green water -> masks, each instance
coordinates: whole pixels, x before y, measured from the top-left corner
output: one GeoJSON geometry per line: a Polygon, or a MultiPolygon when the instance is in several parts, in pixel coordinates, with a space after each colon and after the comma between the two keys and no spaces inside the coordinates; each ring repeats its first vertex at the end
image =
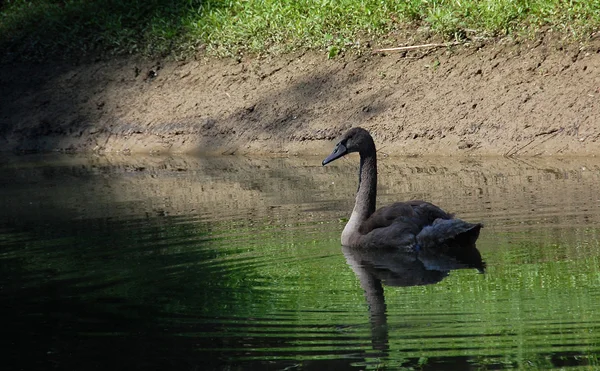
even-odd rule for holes
{"type": "Polygon", "coordinates": [[[436,284],[398,287],[383,284],[383,292],[369,293],[339,244],[339,236],[352,207],[357,178],[355,158],[322,168],[319,159],[173,158],[147,157],[102,158],[27,156],[3,158],[0,167],[0,247],[0,310],[4,341],[2,362],[7,369],[130,369],[225,370],[500,369],[600,368],[600,193],[600,162],[590,159],[512,161],[508,160],[386,159],[380,165],[379,204],[417,198],[429,200],[469,221],[485,223],[477,246],[488,266],[485,275],[472,268],[451,271],[436,284]]]}

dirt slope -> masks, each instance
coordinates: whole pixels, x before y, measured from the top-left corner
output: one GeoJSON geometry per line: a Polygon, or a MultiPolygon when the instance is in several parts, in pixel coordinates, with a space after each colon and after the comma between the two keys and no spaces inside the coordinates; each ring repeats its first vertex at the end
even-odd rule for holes
{"type": "Polygon", "coordinates": [[[382,153],[410,155],[445,155],[466,154],[519,156],[542,155],[600,155],[600,40],[585,47],[541,39],[528,43],[473,44],[450,48],[428,49],[382,55],[346,55],[330,61],[323,54],[305,53],[269,59],[205,60],[182,62],[162,62],[125,59],[74,66],[63,64],[1,66],[0,75],[2,98],[0,105],[0,141],[4,151],[33,151],[190,152],[324,154],[331,148],[328,142],[350,127],[360,125],[372,131],[382,153]]]}

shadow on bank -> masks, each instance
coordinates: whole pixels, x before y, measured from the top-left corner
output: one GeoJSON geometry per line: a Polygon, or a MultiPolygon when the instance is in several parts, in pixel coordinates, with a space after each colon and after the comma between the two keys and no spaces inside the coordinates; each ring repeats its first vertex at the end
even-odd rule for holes
{"type": "Polygon", "coordinates": [[[39,5],[40,12],[25,12],[0,41],[0,45],[13,60],[0,69],[3,100],[0,110],[0,142],[4,151],[27,152],[59,151],[64,152],[214,152],[232,154],[254,142],[257,151],[269,142],[269,152],[274,152],[290,141],[331,140],[346,129],[385,111],[387,91],[370,91],[355,97],[344,97],[345,88],[361,80],[363,65],[348,66],[352,73],[338,74],[347,66],[332,63],[331,68],[315,73],[309,66],[306,73],[298,73],[305,63],[299,55],[276,61],[211,60],[211,65],[190,60],[180,63],[124,55],[161,55],[160,51],[169,52],[170,45],[157,45],[151,40],[176,40],[184,34],[181,17],[194,5],[200,13],[204,6],[226,6],[220,2],[155,0],[150,2],[105,0],[99,1],[39,5]],[[327,128],[315,129],[310,124],[340,99],[353,99],[355,109],[327,128]],[[85,28],[73,29],[64,26],[79,18],[87,19],[85,28]],[[248,95],[234,101],[227,99],[228,90],[248,95]],[[117,50],[116,56],[103,55],[102,50],[117,50]],[[107,40],[108,33],[122,37],[117,40],[107,40]],[[147,45],[148,50],[140,50],[137,45],[147,45]],[[293,74],[294,82],[285,81],[293,74]],[[106,30],[108,26],[119,30],[106,30]]]}

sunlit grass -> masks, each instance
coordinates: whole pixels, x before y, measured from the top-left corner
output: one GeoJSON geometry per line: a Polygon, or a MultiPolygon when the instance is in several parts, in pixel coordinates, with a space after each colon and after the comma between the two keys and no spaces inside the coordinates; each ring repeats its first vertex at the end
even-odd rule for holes
{"type": "Polygon", "coordinates": [[[5,52],[4,56],[37,59],[53,56],[121,55],[126,54],[189,56],[204,50],[214,55],[234,55],[242,52],[261,53],[280,53],[302,48],[327,50],[334,55],[340,50],[363,47],[361,40],[384,38],[395,30],[411,25],[420,27],[446,39],[457,39],[476,36],[530,35],[541,28],[550,28],[575,39],[587,37],[600,27],[600,1],[576,0],[363,0],[200,0],[98,0],[94,1],[74,0],[6,0],[0,8],[0,45],[5,52]]]}

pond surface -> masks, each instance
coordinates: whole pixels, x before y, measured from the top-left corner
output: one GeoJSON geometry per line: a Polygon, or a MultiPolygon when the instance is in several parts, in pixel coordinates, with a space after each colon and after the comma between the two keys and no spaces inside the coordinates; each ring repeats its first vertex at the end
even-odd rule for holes
{"type": "Polygon", "coordinates": [[[3,158],[0,167],[0,244],[0,320],[4,341],[2,363],[10,369],[56,369],[289,370],[436,369],[445,370],[523,368],[536,369],[567,368],[596,369],[600,364],[600,160],[588,159],[514,161],[506,159],[385,159],[380,163],[379,204],[415,198],[429,200],[466,220],[486,224],[476,245],[488,266],[485,275],[474,269],[454,270],[438,277],[435,284],[410,286],[390,280],[375,292],[364,292],[365,283],[347,250],[343,252],[338,239],[352,206],[357,179],[357,158],[321,167],[320,158],[288,159],[205,158],[24,156],[3,158]]]}

